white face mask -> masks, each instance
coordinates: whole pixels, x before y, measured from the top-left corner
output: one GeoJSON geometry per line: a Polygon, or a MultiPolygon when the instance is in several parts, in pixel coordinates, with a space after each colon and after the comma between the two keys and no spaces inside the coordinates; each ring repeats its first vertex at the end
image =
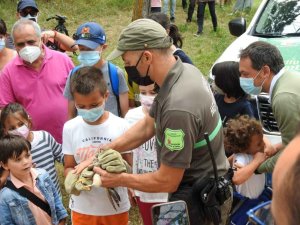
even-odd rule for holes
{"type": "Polygon", "coordinates": [[[3,38],[1,39],[0,40],[0,53],[5,47],[5,39],[3,38]]]}
{"type": "Polygon", "coordinates": [[[40,47],[36,46],[26,46],[19,51],[19,55],[23,60],[27,62],[32,63],[36,60],[37,60],[40,55],[41,55],[41,51],[40,47]]]}
{"type": "Polygon", "coordinates": [[[16,135],[23,136],[26,140],[28,136],[30,131],[28,127],[25,125],[22,126],[14,130],[10,131],[7,132],[10,134],[16,135]]]}
{"type": "Polygon", "coordinates": [[[140,100],[141,104],[145,109],[149,111],[154,100],[156,96],[152,96],[141,94],[140,95],[140,100]]]}
{"type": "Polygon", "coordinates": [[[25,17],[22,17],[21,15],[21,19],[26,19],[31,20],[37,23],[38,15],[34,17],[29,14],[25,17]]]}

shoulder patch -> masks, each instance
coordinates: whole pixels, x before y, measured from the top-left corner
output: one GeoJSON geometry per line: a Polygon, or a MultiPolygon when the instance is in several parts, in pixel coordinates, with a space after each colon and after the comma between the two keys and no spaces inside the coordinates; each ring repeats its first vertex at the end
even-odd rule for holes
{"type": "Polygon", "coordinates": [[[184,138],[185,134],[184,133],[181,129],[179,130],[174,130],[167,128],[164,132],[165,138],[164,140],[164,144],[169,150],[174,151],[179,151],[183,149],[184,147],[184,138]]]}

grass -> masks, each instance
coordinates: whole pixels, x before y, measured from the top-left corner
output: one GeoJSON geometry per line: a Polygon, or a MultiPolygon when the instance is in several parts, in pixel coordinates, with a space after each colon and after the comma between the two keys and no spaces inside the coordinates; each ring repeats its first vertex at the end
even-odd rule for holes
{"type": "MultiPolygon", "coordinates": [[[[119,35],[122,29],[131,22],[133,0],[75,0],[36,0],[40,11],[38,21],[42,28],[49,29],[54,28],[56,24],[54,20],[46,22],[47,18],[56,14],[64,15],[68,17],[66,25],[70,34],[74,33],[78,25],[87,21],[94,21],[100,23],[106,31],[108,47],[104,53],[104,57],[108,55],[113,49],[116,44],[119,35]]],[[[201,70],[204,75],[207,75],[212,64],[221,54],[224,50],[236,37],[231,36],[228,30],[228,21],[236,17],[238,15],[229,15],[232,11],[232,5],[227,5],[222,9],[216,4],[216,11],[218,19],[218,23],[219,27],[217,32],[213,32],[211,20],[209,13],[208,6],[206,7],[204,27],[204,34],[200,37],[194,37],[193,34],[197,32],[196,15],[196,9],[194,13],[192,23],[186,25],[186,15],[181,6],[181,1],[177,1],[176,18],[176,23],[179,28],[184,40],[183,50],[189,55],[196,66],[201,70]]],[[[16,11],[16,0],[0,0],[0,14],[7,24],[9,31],[16,19],[15,13],[16,11]]],[[[255,0],[253,8],[249,15],[245,15],[248,24],[259,3],[259,0],[255,0]]],[[[123,65],[120,59],[114,62],[122,67],[123,65]]]]}
{"type": "MultiPolygon", "coordinates": [[[[66,25],[70,34],[73,34],[78,26],[82,23],[89,21],[94,21],[100,23],[105,29],[107,37],[108,49],[103,53],[104,57],[108,55],[113,49],[116,44],[119,35],[122,29],[131,22],[133,0],[42,0],[36,0],[40,11],[38,22],[42,28],[49,29],[54,28],[56,24],[55,21],[46,21],[47,18],[56,14],[64,15],[68,17],[66,25]]],[[[190,56],[196,67],[200,69],[204,75],[207,75],[213,63],[221,54],[224,50],[236,37],[231,36],[228,30],[228,22],[237,16],[228,15],[232,12],[232,5],[227,5],[222,9],[216,4],[216,12],[218,19],[218,31],[213,33],[211,20],[208,9],[206,9],[203,35],[199,37],[194,37],[193,34],[197,32],[196,15],[196,10],[193,17],[192,23],[186,25],[186,15],[181,6],[181,1],[177,1],[176,18],[176,23],[184,39],[184,44],[182,49],[190,56]]],[[[7,24],[9,31],[16,19],[15,13],[16,11],[16,0],[0,0],[0,15],[7,24]]],[[[136,225],[141,224],[137,208],[135,206],[130,213],[131,224],[136,225]]],[[[249,23],[259,3],[259,0],[254,0],[254,5],[249,15],[243,15],[249,23]]],[[[68,195],[63,191],[63,201],[66,207],[68,206],[68,195]]],[[[63,182],[62,173],[63,169],[61,165],[57,165],[57,169],[63,182]]],[[[123,64],[120,59],[114,62],[122,68],[123,64]]]]}

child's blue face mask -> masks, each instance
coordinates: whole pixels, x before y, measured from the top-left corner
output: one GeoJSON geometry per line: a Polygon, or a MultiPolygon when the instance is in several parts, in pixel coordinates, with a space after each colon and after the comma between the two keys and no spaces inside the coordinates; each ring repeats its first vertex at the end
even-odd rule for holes
{"type": "Polygon", "coordinates": [[[103,105],[90,109],[81,109],[76,107],[77,109],[78,115],[82,117],[86,122],[94,122],[96,121],[104,114],[105,110],[105,103],[101,104],[103,105]]]}
{"type": "Polygon", "coordinates": [[[80,51],[80,53],[77,58],[81,65],[86,66],[92,66],[96,64],[101,58],[101,52],[97,51],[80,51]]]}

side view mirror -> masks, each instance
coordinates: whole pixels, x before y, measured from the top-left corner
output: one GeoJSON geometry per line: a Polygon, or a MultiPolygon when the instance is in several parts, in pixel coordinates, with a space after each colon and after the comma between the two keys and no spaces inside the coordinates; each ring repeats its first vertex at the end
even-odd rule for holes
{"type": "Polygon", "coordinates": [[[170,202],[158,204],[152,206],[152,224],[155,225],[190,225],[187,206],[185,202],[180,200],[178,201],[170,202]]]}
{"type": "Polygon", "coordinates": [[[231,35],[239,37],[241,35],[246,31],[246,21],[242,16],[241,18],[237,18],[232,20],[228,23],[230,34],[231,32],[231,35]]]}

